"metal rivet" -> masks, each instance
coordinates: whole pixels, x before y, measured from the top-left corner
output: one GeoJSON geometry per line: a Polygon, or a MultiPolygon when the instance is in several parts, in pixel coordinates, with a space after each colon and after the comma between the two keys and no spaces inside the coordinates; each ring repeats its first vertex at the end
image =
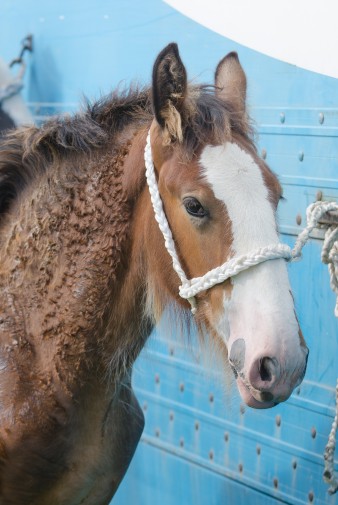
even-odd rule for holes
{"type": "Polygon", "coordinates": [[[278,479],[276,478],[273,479],[273,484],[276,489],[278,488],[278,479]]]}
{"type": "Polygon", "coordinates": [[[214,399],[214,397],[213,393],[210,393],[209,395],[209,399],[210,403],[213,403],[214,399]]]}
{"type": "Polygon", "coordinates": [[[197,420],[194,425],[196,431],[200,430],[199,429],[199,423],[197,420]]]}
{"type": "Polygon", "coordinates": [[[260,455],[261,453],[261,449],[259,445],[258,447],[257,445],[256,450],[257,455],[260,455]]]}
{"type": "Polygon", "coordinates": [[[229,434],[227,432],[224,434],[224,438],[225,442],[228,442],[229,438],[229,434]]]}
{"type": "Polygon", "coordinates": [[[283,123],[285,122],[285,113],[281,112],[283,113],[280,113],[280,122],[283,123]]]}
{"type": "Polygon", "coordinates": [[[212,460],[214,459],[214,452],[215,451],[211,450],[209,452],[209,459],[212,460]]]}
{"type": "Polygon", "coordinates": [[[302,221],[302,217],[301,214],[297,214],[296,219],[296,221],[297,225],[301,225],[302,221]]]}
{"type": "Polygon", "coordinates": [[[262,149],[261,154],[262,159],[263,159],[265,160],[267,156],[267,152],[266,149],[262,149]]]}
{"type": "Polygon", "coordinates": [[[158,383],[160,382],[160,378],[158,374],[156,374],[155,377],[155,383],[159,384],[158,383]]]}
{"type": "Polygon", "coordinates": [[[316,437],[316,430],[313,426],[311,430],[311,435],[314,440],[316,437]]]}
{"type": "Polygon", "coordinates": [[[146,411],[148,407],[146,401],[143,405],[143,410],[146,411]]]}
{"type": "Polygon", "coordinates": [[[316,194],[316,201],[321,201],[323,198],[323,192],[320,190],[318,190],[316,194]]]}
{"type": "Polygon", "coordinates": [[[240,413],[243,414],[245,413],[245,407],[242,403],[240,406],[240,413]]]}
{"type": "Polygon", "coordinates": [[[276,424],[279,428],[281,425],[281,416],[279,415],[277,415],[275,419],[276,424]]]}
{"type": "Polygon", "coordinates": [[[318,116],[319,123],[322,124],[324,123],[324,119],[325,119],[324,113],[320,112],[318,116]]]}
{"type": "Polygon", "coordinates": [[[180,383],[179,388],[182,393],[184,390],[184,383],[180,383]]]}
{"type": "Polygon", "coordinates": [[[174,417],[174,413],[172,412],[170,412],[169,417],[170,421],[173,421],[174,417]]]}
{"type": "Polygon", "coordinates": [[[241,462],[238,466],[238,469],[241,474],[243,471],[243,465],[241,462]]]}
{"type": "Polygon", "coordinates": [[[309,502],[310,502],[312,503],[314,499],[314,494],[311,490],[308,494],[308,496],[309,502]]]}
{"type": "Polygon", "coordinates": [[[156,437],[159,437],[160,435],[160,431],[158,427],[157,429],[156,427],[155,432],[156,437]]]}
{"type": "Polygon", "coordinates": [[[181,437],[179,443],[180,447],[183,447],[184,445],[184,439],[182,438],[181,437]]]}
{"type": "Polygon", "coordinates": [[[304,159],[304,153],[305,152],[301,151],[298,153],[298,157],[299,161],[303,161],[304,159]]]}
{"type": "Polygon", "coordinates": [[[293,461],[292,464],[292,468],[295,469],[297,468],[297,461],[293,461]]]}

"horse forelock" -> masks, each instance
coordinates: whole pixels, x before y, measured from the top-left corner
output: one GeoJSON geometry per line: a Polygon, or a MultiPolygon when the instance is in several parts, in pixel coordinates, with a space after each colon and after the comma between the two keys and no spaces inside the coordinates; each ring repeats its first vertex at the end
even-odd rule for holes
{"type": "Polygon", "coordinates": [[[251,143],[252,128],[248,117],[240,113],[238,113],[231,103],[217,96],[216,91],[214,86],[196,86],[191,89],[188,98],[188,106],[186,109],[186,118],[182,118],[185,125],[183,147],[189,155],[195,152],[198,146],[208,144],[217,145],[222,144],[234,134],[243,138],[251,143]]]}

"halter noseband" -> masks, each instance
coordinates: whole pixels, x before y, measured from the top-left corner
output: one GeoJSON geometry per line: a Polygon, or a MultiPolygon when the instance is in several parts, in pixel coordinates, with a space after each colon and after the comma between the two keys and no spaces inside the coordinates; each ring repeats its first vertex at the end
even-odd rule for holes
{"type": "MultiPolygon", "coordinates": [[[[164,210],[156,179],[154,166],[152,158],[150,135],[149,130],[144,153],[146,172],[145,172],[156,220],[163,235],[165,242],[165,246],[172,259],[174,269],[178,275],[181,281],[181,285],[179,289],[179,295],[184,299],[188,300],[191,306],[192,313],[195,314],[197,310],[197,305],[195,295],[225,281],[241,272],[266,261],[270,260],[283,258],[288,261],[293,261],[297,259],[301,256],[301,250],[308,239],[311,232],[316,225],[318,220],[315,204],[313,204],[314,208],[313,216],[308,213],[308,225],[299,236],[293,249],[291,249],[288,245],[280,243],[269,245],[243,255],[232,258],[220,266],[209,271],[201,277],[187,279],[179,260],[174,241],[164,210]]],[[[329,207],[325,211],[332,210],[329,207]]]]}

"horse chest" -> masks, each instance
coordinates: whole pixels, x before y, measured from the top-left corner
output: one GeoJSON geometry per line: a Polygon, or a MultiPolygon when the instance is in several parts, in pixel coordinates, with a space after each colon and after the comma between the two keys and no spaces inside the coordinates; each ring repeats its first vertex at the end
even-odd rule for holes
{"type": "Polygon", "coordinates": [[[132,390],[129,381],[126,385],[118,386],[118,392],[112,400],[108,402],[97,400],[97,395],[93,402],[87,402],[78,413],[81,422],[76,434],[76,439],[72,445],[73,449],[68,457],[68,466],[69,470],[48,493],[42,501],[37,501],[36,505],[48,505],[55,503],[62,505],[104,505],[109,503],[124,475],[128,467],[135,450],[143,429],[144,421],[143,415],[132,390]]]}

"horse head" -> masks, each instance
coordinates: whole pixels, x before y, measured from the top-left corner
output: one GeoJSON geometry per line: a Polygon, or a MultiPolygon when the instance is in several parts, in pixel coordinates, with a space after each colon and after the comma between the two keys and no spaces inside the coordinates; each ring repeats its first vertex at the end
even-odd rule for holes
{"type": "Polygon", "coordinates": [[[182,307],[189,307],[186,298],[192,303],[198,326],[205,328],[220,346],[221,351],[227,356],[236,378],[239,391],[244,401],[253,408],[269,408],[287,399],[304,377],[308,353],[296,315],[284,257],[268,261],[258,261],[251,267],[200,288],[190,297],[178,297],[180,276],[199,281],[208,271],[217,274],[217,267],[234,263],[252,251],[261,251],[273,244],[280,248],[275,211],[283,192],[276,176],[259,156],[251,138],[251,130],[246,109],[246,77],[236,53],[230,53],[217,65],[214,87],[190,86],[187,81],[187,74],[175,44],[170,44],[159,55],[154,65],[152,89],[155,118],[150,129],[150,150],[159,192],[167,222],[177,254],[176,275],[166,257],[156,258],[158,281],[182,307]]]}

